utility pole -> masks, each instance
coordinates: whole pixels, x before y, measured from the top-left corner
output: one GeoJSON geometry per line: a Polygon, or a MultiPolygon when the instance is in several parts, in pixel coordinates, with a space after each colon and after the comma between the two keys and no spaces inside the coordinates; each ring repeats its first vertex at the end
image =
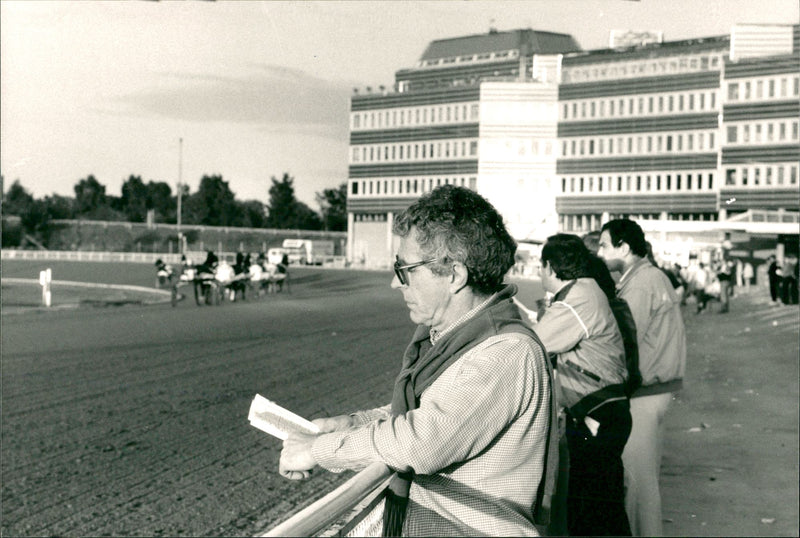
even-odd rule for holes
{"type": "Polygon", "coordinates": [[[178,253],[183,255],[183,237],[181,232],[182,204],[182,138],[179,138],[179,157],[178,178],[177,189],[178,187],[177,200],[177,225],[178,247],[178,253]]]}

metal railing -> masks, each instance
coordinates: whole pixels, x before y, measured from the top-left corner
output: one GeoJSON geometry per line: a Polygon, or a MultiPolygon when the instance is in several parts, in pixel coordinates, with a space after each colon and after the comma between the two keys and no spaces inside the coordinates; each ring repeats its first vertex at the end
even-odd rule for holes
{"type": "Polygon", "coordinates": [[[384,499],[384,492],[393,473],[384,463],[374,463],[331,492],[260,536],[267,537],[297,536],[381,536],[384,499]]]}

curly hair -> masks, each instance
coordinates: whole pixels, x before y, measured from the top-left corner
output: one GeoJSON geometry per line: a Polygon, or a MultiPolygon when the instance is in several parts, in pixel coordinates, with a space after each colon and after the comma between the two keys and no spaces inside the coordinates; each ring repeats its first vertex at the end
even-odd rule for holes
{"type": "Polygon", "coordinates": [[[514,255],[516,251],[516,243],[507,230],[499,213],[487,200],[472,190],[452,185],[443,185],[423,196],[397,216],[393,224],[393,234],[406,238],[414,228],[416,240],[424,257],[440,260],[430,266],[434,274],[443,275],[449,272],[449,263],[456,261],[464,264],[468,272],[467,284],[476,294],[489,295],[502,289],[504,276],[514,264],[514,255]]]}
{"type": "Polygon", "coordinates": [[[608,232],[613,245],[618,248],[623,241],[629,245],[631,252],[635,255],[643,258],[647,256],[647,245],[644,233],[642,229],[635,221],[627,219],[615,219],[604,224],[600,230],[608,232]]]}

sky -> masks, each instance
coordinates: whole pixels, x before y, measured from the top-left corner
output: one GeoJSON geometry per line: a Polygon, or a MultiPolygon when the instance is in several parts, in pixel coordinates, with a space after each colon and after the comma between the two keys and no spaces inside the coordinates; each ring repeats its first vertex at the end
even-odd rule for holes
{"type": "Polygon", "coordinates": [[[347,181],[349,99],[355,88],[392,86],[396,70],[412,67],[432,40],[522,28],[571,34],[585,50],[607,47],[611,29],[661,30],[666,41],[728,34],[735,23],[798,23],[798,0],[667,0],[385,1],[262,2],[254,1],[59,1],[0,0],[0,169],[7,189],[15,179],[37,198],[54,193],[73,197],[75,183],[91,174],[115,197],[129,175],[139,175],[143,181],[166,181],[174,190],[181,179],[195,193],[203,175],[220,174],[239,200],[267,201],[271,178],[292,175],[297,198],[318,210],[314,194],[347,181]]]}

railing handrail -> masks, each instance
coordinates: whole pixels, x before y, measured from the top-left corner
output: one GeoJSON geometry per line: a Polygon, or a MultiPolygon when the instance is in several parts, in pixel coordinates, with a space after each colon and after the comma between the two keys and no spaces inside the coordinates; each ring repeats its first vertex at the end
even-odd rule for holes
{"type": "Polygon", "coordinates": [[[383,463],[376,462],[358,473],[342,485],[260,536],[267,537],[292,536],[312,536],[329,526],[353,509],[356,505],[364,500],[368,495],[384,485],[393,472],[383,463]]]}

